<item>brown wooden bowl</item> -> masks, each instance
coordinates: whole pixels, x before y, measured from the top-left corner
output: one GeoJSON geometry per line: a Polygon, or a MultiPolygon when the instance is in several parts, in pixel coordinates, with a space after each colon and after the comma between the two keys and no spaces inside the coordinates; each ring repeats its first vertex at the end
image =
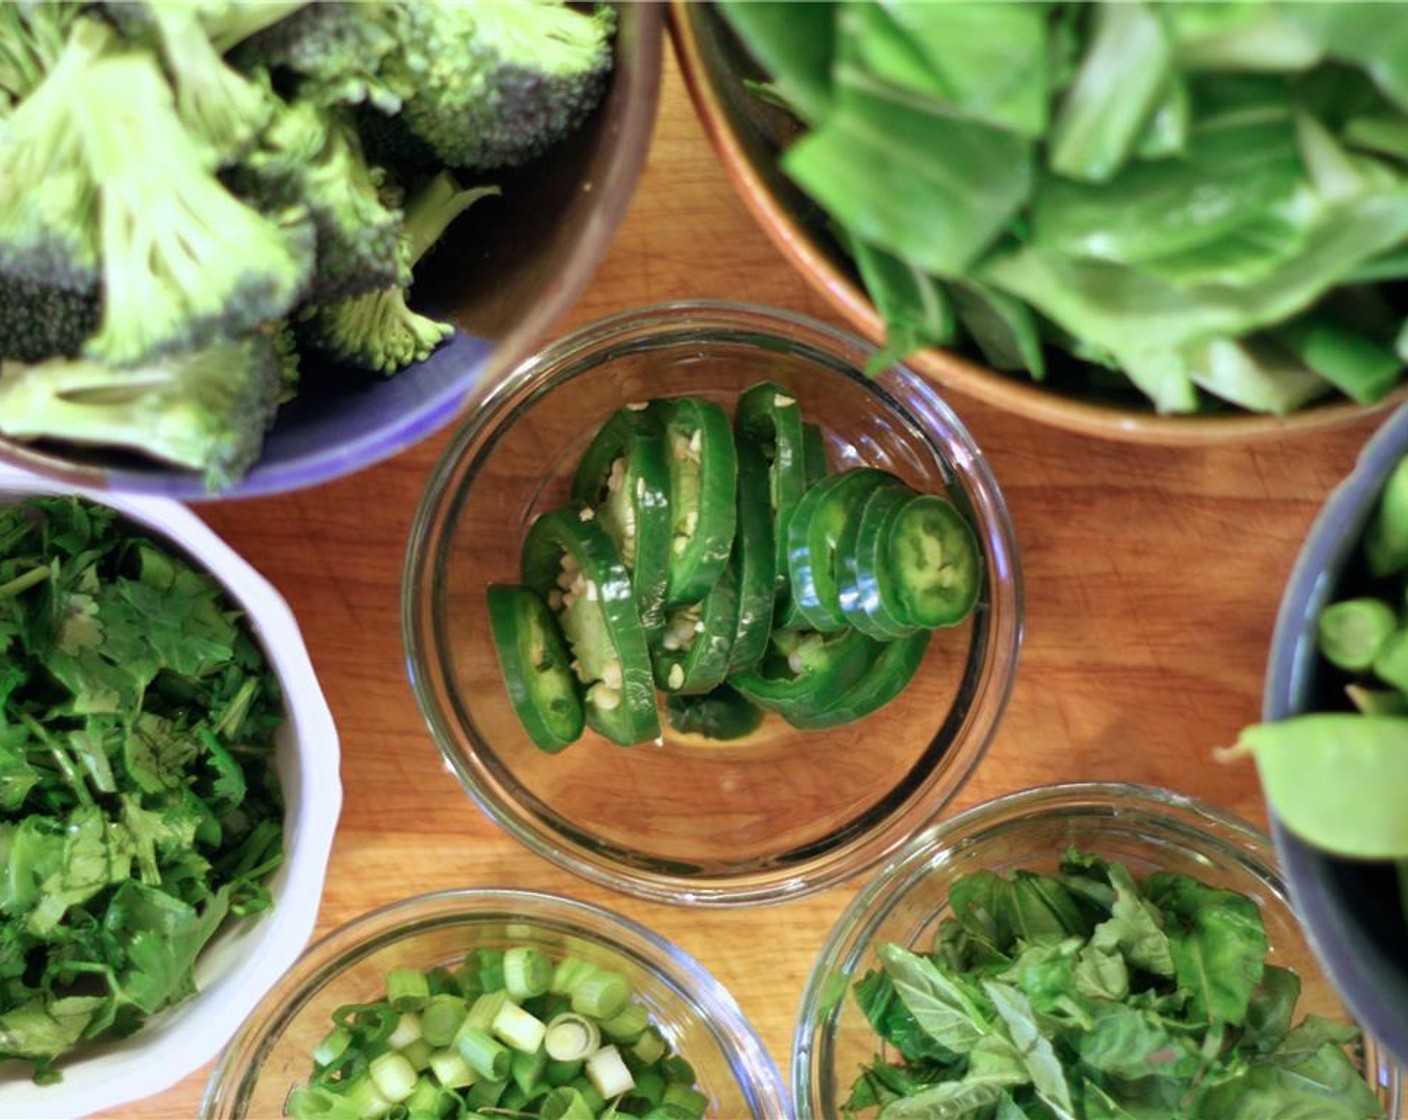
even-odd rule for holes
{"type": "MultiPolygon", "coordinates": [[[[802,130],[787,114],[763,103],[744,88],[743,78],[766,78],[712,4],[673,0],[670,23],[676,55],[699,117],[737,191],[769,237],[815,289],[862,335],[880,345],[886,328],[847,256],[826,230],[826,214],[778,169],[781,148],[802,130]]],[[[1401,388],[1370,406],[1342,400],[1311,406],[1283,417],[1237,412],[1189,416],[1162,416],[1135,396],[1104,398],[1075,386],[1062,388],[991,370],[960,353],[929,347],[906,358],[906,364],[943,385],[1004,410],[1084,434],[1134,442],[1189,446],[1271,438],[1352,424],[1408,399],[1408,387],[1401,388]]]]}

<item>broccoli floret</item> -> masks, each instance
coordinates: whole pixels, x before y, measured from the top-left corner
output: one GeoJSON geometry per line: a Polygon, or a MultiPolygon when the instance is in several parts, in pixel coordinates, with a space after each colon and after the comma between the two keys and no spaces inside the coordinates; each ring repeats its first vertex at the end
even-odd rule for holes
{"type": "Polygon", "coordinates": [[[300,6],[299,10],[251,36],[235,50],[232,59],[241,70],[263,69],[289,84],[297,98],[325,105],[347,105],[370,103],[388,113],[397,111],[407,90],[383,73],[382,61],[397,48],[403,37],[403,6],[390,0],[365,0],[356,4],[325,0],[300,6]]]}
{"type": "Polygon", "coordinates": [[[85,340],[97,328],[100,306],[96,286],[80,291],[73,291],[39,282],[0,274],[0,357],[33,362],[56,356],[72,356],[78,354],[85,340]]]}
{"type": "Polygon", "coordinates": [[[85,165],[80,129],[85,105],[75,94],[89,68],[110,46],[114,38],[108,26],[93,20],[76,21],[63,48],[48,73],[0,124],[0,274],[75,291],[91,288],[98,276],[96,186],[85,165]]]}
{"type": "MultiPolygon", "coordinates": [[[[407,306],[408,284],[397,284],[371,293],[306,308],[301,314],[300,335],[305,341],[337,361],[389,375],[414,362],[426,359],[454,328],[416,313],[407,306]]],[[[480,198],[501,193],[496,186],[463,190],[447,172],[434,177],[408,201],[405,212],[405,232],[398,250],[407,275],[457,216],[480,198]]]]}
{"type": "Polygon", "coordinates": [[[280,388],[277,399],[278,404],[286,403],[296,396],[300,378],[300,357],[293,329],[286,318],[265,325],[264,332],[270,341],[278,360],[280,388]]]}
{"type": "Polygon", "coordinates": [[[99,199],[101,221],[99,242],[104,300],[101,328],[85,347],[86,356],[115,365],[140,362],[162,352],[198,349],[220,335],[233,336],[287,313],[303,292],[312,257],[297,239],[297,224],[281,225],[240,202],[202,165],[202,155],[181,124],[161,72],[149,55],[126,54],[98,60],[76,84],[75,98],[90,109],[79,115],[79,137],[99,199]]]}
{"type": "Polygon", "coordinates": [[[237,481],[257,459],[280,392],[280,360],[268,335],[257,332],[237,340],[223,340],[201,351],[171,355],[137,366],[115,369],[90,360],[54,360],[38,364],[0,363],[0,433],[21,440],[58,440],[82,444],[124,448],[201,473],[212,491],[237,481]]]}
{"type": "Polygon", "coordinates": [[[535,158],[577,129],[601,98],[612,63],[611,41],[615,28],[615,10],[602,6],[589,15],[552,0],[525,3],[506,0],[479,0],[471,5],[444,0],[407,5],[408,30],[401,50],[387,66],[391,72],[404,70],[406,82],[415,90],[402,109],[406,124],[450,166],[478,171],[518,166],[535,158]]]}
{"type": "Polygon", "coordinates": [[[62,52],[72,26],[83,10],[75,4],[37,3],[30,0],[0,4],[0,99],[18,103],[33,90],[53,68],[62,52]]]}
{"type": "Polygon", "coordinates": [[[213,166],[225,166],[236,161],[251,148],[272,118],[276,102],[271,91],[227,66],[210,40],[195,8],[158,2],[149,6],[160,46],[161,55],[173,87],[178,115],[190,133],[210,148],[213,166]]]}
{"type": "Polygon", "coordinates": [[[316,264],[305,298],[313,302],[326,302],[406,282],[396,255],[403,227],[400,207],[388,204],[385,172],[368,165],[347,111],[330,109],[300,100],[280,112],[260,147],[230,179],[236,191],[265,211],[300,205],[306,208],[316,233],[316,264]]]}

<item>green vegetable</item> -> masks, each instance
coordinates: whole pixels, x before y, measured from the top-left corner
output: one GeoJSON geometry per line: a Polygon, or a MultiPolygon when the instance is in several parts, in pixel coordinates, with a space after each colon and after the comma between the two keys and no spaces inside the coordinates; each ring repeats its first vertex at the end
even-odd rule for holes
{"type": "Polygon", "coordinates": [[[258,458],[272,411],[295,396],[298,349],[344,367],[389,375],[426,358],[452,333],[452,327],[411,308],[412,272],[443,232],[471,203],[500,192],[487,183],[462,186],[454,174],[525,164],[574,132],[600,99],[613,60],[614,8],[583,14],[563,2],[458,4],[433,0],[179,4],[134,1],[108,5],[24,2],[0,6],[0,386],[0,436],[120,449],[201,474],[211,490],[234,485],[258,458]],[[284,372],[276,396],[266,396],[262,362],[236,352],[261,332],[275,338],[284,372]]]}
{"type": "Polygon", "coordinates": [[[616,23],[615,10],[603,4],[586,13],[557,3],[520,4],[505,0],[487,0],[470,5],[440,0],[405,5],[406,30],[387,68],[412,91],[400,109],[404,123],[445,165],[476,172],[523,165],[574,132],[601,98],[612,61],[611,42],[616,23]]]}
{"type": "Polygon", "coordinates": [[[120,521],[110,509],[75,499],[41,498],[0,509],[0,854],[0,936],[12,964],[0,968],[0,1058],[30,1061],[36,1081],[56,1080],[67,1053],[92,1041],[131,1034],[147,1016],[194,993],[193,964],[228,915],[255,915],[271,905],[266,879],[282,860],[282,805],[272,760],[274,732],[283,718],[278,686],[236,610],[213,579],[120,521]]]}
{"type": "Polygon", "coordinates": [[[1408,888],[1408,828],[1399,794],[1408,775],[1408,629],[1399,622],[1408,591],[1408,461],[1407,455],[1393,465],[1371,511],[1362,536],[1341,575],[1342,582],[1316,620],[1316,643],[1322,662],[1315,671],[1324,681],[1315,694],[1332,696],[1342,688],[1343,710],[1303,710],[1281,721],[1248,726],[1222,758],[1253,756],[1268,804],[1288,830],[1312,846],[1343,859],[1397,861],[1399,880],[1408,888]]]}
{"type": "Polygon", "coordinates": [[[964,347],[996,369],[1088,387],[1105,399],[1112,388],[1165,414],[1238,409],[1285,414],[1337,393],[1363,403],[1379,400],[1402,380],[1407,335],[1401,290],[1408,242],[1408,70],[1397,47],[1401,13],[1366,4],[1073,2],[816,4],[724,0],[719,11],[772,80],[764,90],[797,114],[803,128],[777,156],[780,169],[820,207],[887,327],[877,369],[927,346],[964,347]]]}
{"type": "Polygon", "coordinates": [[[1286,1116],[1365,1120],[1383,1116],[1382,1107],[1344,1048],[1358,1037],[1355,1029],[1310,1015],[1293,1024],[1300,985],[1294,972],[1264,964],[1268,946],[1259,910],[1251,898],[1181,875],[1158,873],[1139,884],[1125,867],[1070,850],[1054,876],[1023,869],[1004,877],[985,870],[955,880],[933,949],[919,953],[888,942],[877,947],[878,966],[854,983],[853,996],[872,1028],[892,1051],[863,1067],[843,1108],[848,1116],[876,1114],[882,1120],[931,1120],[942,1117],[1182,1117],[1192,1120],[1286,1116]]]}
{"type": "Polygon", "coordinates": [[[507,948],[470,950],[460,971],[397,969],[387,975],[385,997],[370,1003],[347,1005],[333,1012],[334,1029],[314,1051],[310,1079],[289,1094],[283,1114],[296,1120],[357,1120],[388,1115],[463,1120],[491,1114],[566,1120],[642,1116],[703,1118],[710,1098],[698,1088],[694,1069],[672,1049],[652,1021],[650,1010],[623,975],[573,955],[554,959],[537,945],[519,944],[507,948]],[[398,995],[440,989],[421,1012],[397,1007],[398,995]],[[503,963],[492,976],[483,966],[486,960],[503,963]]]}
{"type": "Polygon", "coordinates": [[[934,628],[960,623],[973,609],[982,584],[982,558],[974,535],[955,508],[939,497],[918,495],[894,475],[864,466],[829,474],[824,433],[803,421],[796,397],[767,381],[740,393],[733,422],[717,403],[687,396],[640,402],[614,412],[594,435],[572,475],[573,504],[541,514],[529,528],[520,560],[524,589],[492,585],[486,590],[498,658],[515,712],[532,741],[546,751],[562,750],[583,730],[573,701],[581,690],[586,725],[622,746],[660,737],[655,695],[639,684],[651,670],[672,729],[720,741],[751,735],[769,710],[798,728],[822,730],[865,717],[895,699],[919,672],[934,628]],[[568,649],[559,656],[552,637],[560,631],[568,649]],[[541,611],[529,610],[532,594],[541,596],[541,611]]]}

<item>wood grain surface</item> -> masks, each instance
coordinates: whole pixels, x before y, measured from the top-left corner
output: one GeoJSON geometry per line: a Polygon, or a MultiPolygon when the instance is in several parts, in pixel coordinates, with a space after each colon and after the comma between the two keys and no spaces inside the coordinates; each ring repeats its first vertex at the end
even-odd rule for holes
{"type": "MultiPolygon", "coordinates": [[[[1373,421],[1325,435],[1212,450],[1163,449],[1097,441],[1030,423],[950,393],[951,402],[989,456],[1015,520],[1027,588],[1027,632],[1015,691],[997,739],[953,809],[1034,784],[1083,778],[1155,783],[1209,799],[1265,825],[1264,811],[1250,767],[1217,764],[1210,753],[1256,717],[1267,649],[1282,586],[1319,503],[1349,468],[1373,421]]],[[[330,485],[284,497],[204,507],[202,516],[280,589],[297,614],[341,734],[345,804],[318,923],[320,934],[378,905],[437,888],[511,885],[566,893],[615,908],[672,938],[732,991],[786,1075],[794,1020],[806,975],[825,935],[860,883],[777,907],[706,913],[638,902],[583,882],[528,853],[482,816],[443,765],[418,712],[404,672],[399,620],[401,569],[410,520],[429,469],[449,437],[447,432],[390,462],[330,485]]],[[[558,327],[559,332],[632,305],[688,297],[736,298],[833,318],[750,219],[713,156],[671,59],[647,171],[623,227],[584,299],[558,327]]],[[[192,1120],[209,1071],[205,1068],[166,1093],[104,1115],[127,1120],[192,1120]]]]}

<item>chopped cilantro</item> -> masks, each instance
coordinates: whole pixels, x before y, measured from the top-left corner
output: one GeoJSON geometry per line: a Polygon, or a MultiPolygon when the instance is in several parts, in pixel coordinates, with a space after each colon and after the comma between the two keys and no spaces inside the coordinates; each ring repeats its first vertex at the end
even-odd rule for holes
{"type": "Polygon", "coordinates": [[[266,880],[282,859],[282,802],[272,762],[274,733],[283,718],[280,690],[239,612],[212,578],[122,521],[109,508],[74,498],[38,498],[0,509],[0,1060],[28,1060],[38,1083],[57,1080],[61,1058],[86,1042],[131,1034],[147,1016],[194,993],[194,962],[228,915],[257,914],[271,905],[266,880]]]}

